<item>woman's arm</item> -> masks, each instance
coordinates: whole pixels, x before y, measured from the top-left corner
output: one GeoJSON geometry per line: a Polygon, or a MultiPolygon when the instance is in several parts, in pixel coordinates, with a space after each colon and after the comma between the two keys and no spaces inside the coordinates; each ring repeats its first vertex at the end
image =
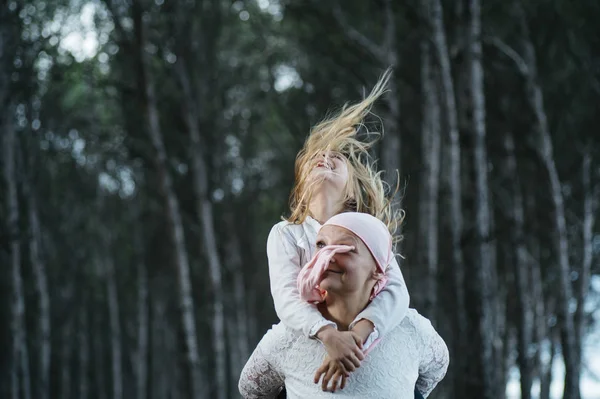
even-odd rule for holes
{"type": "Polygon", "coordinates": [[[386,286],[360,314],[355,318],[355,323],[351,326],[354,331],[355,327],[362,327],[359,333],[366,340],[365,333],[370,333],[369,324],[372,324],[377,336],[381,337],[394,328],[403,320],[407,313],[410,299],[408,291],[402,274],[399,265],[394,257],[387,271],[388,281],[386,286]]]}
{"type": "Polygon", "coordinates": [[[267,241],[267,251],[271,290],[277,315],[282,322],[290,328],[300,330],[307,336],[314,337],[324,326],[332,325],[336,324],[325,319],[315,306],[304,301],[300,298],[297,286],[297,278],[301,268],[299,250],[294,238],[285,227],[286,225],[283,221],[272,228],[267,241]]]}
{"type": "Polygon", "coordinates": [[[421,317],[421,328],[417,330],[423,340],[424,345],[422,350],[419,371],[419,376],[416,383],[417,390],[426,398],[446,374],[449,363],[449,352],[447,346],[442,338],[433,327],[429,320],[421,317]]]}
{"type": "Polygon", "coordinates": [[[239,379],[238,388],[241,395],[244,399],[275,399],[284,386],[284,377],[278,369],[276,358],[279,354],[276,348],[277,335],[281,335],[281,331],[277,331],[278,327],[274,326],[261,340],[243,369],[239,379]]]}

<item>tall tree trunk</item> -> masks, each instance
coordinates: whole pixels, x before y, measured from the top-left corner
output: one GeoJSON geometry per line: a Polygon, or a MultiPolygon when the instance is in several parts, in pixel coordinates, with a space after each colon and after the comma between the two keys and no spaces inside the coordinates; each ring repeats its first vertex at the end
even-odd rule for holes
{"type": "Polygon", "coordinates": [[[137,307],[138,321],[137,346],[135,367],[136,383],[136,395],[137,399],[147,399],[148,373],[148,347],[149,335],[148,314],[149,310],[148,306],[148,277],[143,255],[142,247],[141,232],[137,229],[135,235],[135,247],[137,268],[138,300],[137,307]]]}
{"type": "Polygon", "coordinates": [[[65,322],[62,328],[61,341],[62,349],[61,347],[60,362],[60,381],[61,381],[60,385],[61,393],[59,397],[62,399],[69,399],[73,396],[71,395],[72,381],[72,369],[71,365],[72,347],[72,322],[69,317],[65,322]]]}
{"type": "Polygon", "coordinates": [[[3,113],[4,122],[2,126],[4,137],[4,174],[7,203],[7,227],[9,242],[12,285],[11,330],[12,337],[11,380],[12,398],[17,399],[21,397],[19,386],[19,374],[21,374],[21,380],[23,387],[23,394],[25,398],[30,398],[29,376],[28,363],[23,365],[23,360],[27,360],[25,354],[27,354],[24,318],[25,320],[25,305],[21,267],[21,255],[19,219],[19,212],[15,155],[17,148],[17,140],[13,122],[14,106],[9,106],[3,113]]]}
{"type": "Polygon", "coordinates": [[[423,39],[421,46],[421,74],[423,98],[422,110],[423,114],[422,121],[422,144],[423,173],[421,179],[419,210],[419,241],[421,245],[419,252],[419,265],[424,266],[427,271],[425,286],[424,310],[427,317],[435,322],[436,318],[437,301],[438,227],[438,209],[441,149],[441,126],[439,98],[437,92],[436,75],[432,66],[431,53],[431,47],[428,39],[423,39]]]}
{"type": "MultiPolygon", "coordinates": [[[[333,8],[333,17],[340,26],[345,36],[361,47],[375,58],[380,65],[394,69],[398,69],[398,47],[396,39],[397,33],[395,15],[392,5],[392,0],[384,0],[384,37],[382,43],[376,43],[360,32],[346,20],[341,6],[336,3],[333,8]]],[[[381,144],[381,157],[383,168],[386,172],[385,179],[393,188],[397,184],[397,173],[401,167],[401,138],[399,129],[400,115],[400,93],[393,75],[388,84],[389,91],[384,98],[389,113],[385,123],[385,131],[381,144]]]]}
{"type": "MultiPolygon", "coordinates": [[[[385,133],[382,139],[382,164],[384,168],[386,180],[392,189],[397,185],[397,174],[401,169],[401,139],[399,123],[401,115],[400,106],[400,95],[396,76],[392,75],[388,84],[388,94],[384,96],[384,100],[388,108],[389,115],[385,120],[385,133]]],[[[382,60],[384,65],[390,66],[395,70],[399,68],[398,61],[398,47],[396,39],[397,32],[396,27],[396,17],[392,5],[392,0],[384,0],[384,35],[383,48],[386,59],[382,60]]]]}
{"type": "Polygon", "coordinates": [[[39,335],[36,340],[39,344],[39,372],[36,393],[36,397],[42,399],[48,399],[50,392],[50,383],[49,379],[50,373],[51,339],[50,308],[50,304],[47,281],[46,266],[41,251],[42,236],[36,195],[31,184],[31,173],[34,169],[33,164],[33,155],[29,156],[26,165],[22,155],[22,151],[18,151],[19,161],[22,170],[24,170],[22,181],[23,190],[24,194],[28,201],[28,218],[30,231],[29,240],[29,253],[38,296],[39,314],[38,321],[39,335]]]}
{"type": "Polygon", "coordinates": [[[21,373],[22,377],[21,381],[22,383],[23,399],[31,399],[31,381],[29,361],[29,355],[26,334],[24,333],[22,337],[23,341],[21,348],[21,373]]]}
{"type": "Polygon", "coordinates": [[[506,152],[506,171],[509,179],[513,182],[512,199],[512,239],[515,252],[514,273],[516,281],[515,287],[519,311],[517,327],[518,357],[517,362],[519,367],[521,394],[522,399],[531,399],[531,390],[533,377],[532,362],[530,354],[534,324],[532,299],[530,293],[532,286],[530,279],[530,263],[528,256],[525,239],[525,216],[523,198],[521,191],[519,176],[517,169],[517,162],[514,150],[514,141],[511,134],[506,134],[504,143],[506,152]]]}
{"type": "MultiPolygon", "coordinates": [[[[557,307],[561,332],[561,342],[562,352],[565,364],[564,399],[580,399],[580,367],[577,344],[576,332],[572,314],[569,309],[569,303],[573,297],[570,278],[571,268],[569,257],[569,248],[562,188],[553,154],[553,146],[544,106],[543,93],[541,88],[537,81],[537,71],[534,48],[528,34],[525,33],[524,47],[525,51],[525,60],[529,73],[525,76],[527,97],[534,112],[537,124],[538,139],[536,149],[539,153],[549,178],[552,201],[554,206],[555,242],[558,254],[559,276],[559,294],[560,300],[557,307]]],[[[526,29],[524,16],[522,16],[523,25],[526,29]]]]}
{"type": "Polygon", "coordinates": [[[549,347],[549,358],[548,362],[542,365],[540,379],[540,399],[550,399],[550,388],[552,383],[553,375],[553,367],[554,358],[556,351],[556,339],[553,332],[548,338],[550,342],[549,347]]]}
{"type": "Polygon", "coordinates": [[[249,343],[248,318],[246,310],[247,299],[244,278],[242,257],[242,249],[239,238],[234,212],[228,212],[224,217],[229,233],[229,238],[226,247],[227,256],[226,260],[230,273],[232,281],[230,288],[232,293],[234,310],[229,318],[228,327],[228,332],[231,334],[230,339],[230,370],[231,376],[230,381],[236,384],[243,366],[249,357],[249,343]]]}
{"type": "Polygon", "coordinates": [[[473,392],[474,396],[491,399],[496,396],[499,389],[495,381],[494,338],[496,327],[493,319],[495,312],[493,301],[495,297],[495,283],[493,279],[494,274],[493,244],[490,237],[491,221],[488,176],[488,160],[486,144],[484,77],[482,63],[481,26],[481,13],[479,0],[469,0],[469,21],[468,48],[470,107],[472,111],[471,128],[474,138],[475,205],[476,254],[474,276],[474,286],[477,323],[477,341],[482,345],[478,350],[479,355],[478,366],[482,376],[481,391],[473,392]]]}
{"type": "Polygon", "coordinates": [[[93,320],[93,328],[92,333],[94,358],[94,370],[93,374],[95,391],[97,394],[98,399],[108,399],[107,390],[107,383],[105,363],[105,351],[106,349],[104,345],[105,329],[105,325],[99,312],[95,312],[92,314],[93,320]]]}
{"type": "Polygon", "coordinates": [[[165,305],[161,299],[154,297],[152,301],[152,332],[151,336],[152,346],[152,360],[151,399],[169,399],[169,391],[168,360],[170,356],[166,348],[165,333],[164,329],[168,327],[168,321],[166,320],[165,305]]]}
{"type": "Polygon", "coordinates": [[[177,65],[178,74],[185,98],[186,109],[184,117],[186,121],[191,141],[191,158],[193,170],[193,186],[196,199],[196,210],[202,233],[202,245],[208,259],[208,266],[211,284],[213,302],[212,339],[216,365],[215,375],[216,379],[216,398],[225,399],[227,395],[227,378],[225,332],[224,303],[223,286],[221,272],[222,267],[216,241],[216,234],[214,226],[213,206],[210,198],[207,163],[203,155],[207,150],[202,140],[196,112],[198,108],[197,101],[191,90],[191,82],[185,64],[185,56],[180,56],[177,65]]]}
{"type": "Polygon", "coordinates": [[[115,274],[114,266],[114,262],[110,253],[110,244],[108,244],[105,249],[107,253],[105,257],[102,261],[104,263],[106,284],[106,293],[108,305],[108,311],[110,323],[111,362],[112,378],[112,399],[123,399],[123,380],[122,361],[121,332],[120,313],[115,274]]]}
{"type": "Polygon", "coordinates": [[[176,266],[178,271],[180,308],[185,339],[188,364],[193,398],[198,399],[205,396],[204,381],[201,370],[197,339],[195,315],[188,255],[185,244],[185,235],[180,208],[168,167],[168,160],[161,130],[154,86],[147,65],[144,34],[141,5],[136,0],[133,4],[134,12],[134,29],[138,54],[138,72],[141,89],[144,95],[145,109],[147,121],[147,131],[156,154],[154,159],[159,181],[159,186],[166,205],[166,215],[169,225],[169,233],[172,239],[176,266]]]}
{"type": "Polygon", "coordinates": [[[584,198],[583,203],[582,242],[582,260],[576,293],[577,297],[577,307],[574,317],[574,321],[577,332],[577,346],[579,350],[579,362],[583,363],[582,352],[582,344],[585,334],[585,300],[588,294],[590,282],[591,269],[593,258],[594,219],[597,209],[597,193],[594,192],[591,182],[591,158],[589,149],[587,147],[583,155],[582,166],[582,185],[584,198]]]}
{"type": "Polygon", "coordinates": [[[534,47],[529,33],[525,13],[520,3],[515,3],[515,13],[521,26],[522,38],[523,56],[497,38],[492,39],[492,43],[514,61],[525,81],[525,88],[527,100],[534,113],[537,133],[534,147],[538,153],[549,179],[551,198],[554,209],[554,223],[555,227],[554,238],[558,261],[558,272],[559,276],[557,291],[559,298],[557,305],[557,312],[560,329],[560,338],[565,367],[564,399],[580,399],[580,379],[581,367],[574,318],[569,309],[569,303],[573,298],[573,292],[570,279],[571,267],[569,257],[569,247],[566,223],[564,200],[562,192],[562,188],[553,152],[553,145],[544,104],[543,92],[538,80],[536,56],[534,47]]]}
{"type": "MultiPolygon", "coordinates": [[[[455,305],[454,336],[456,340],[455,353],[467,353],[468,349],[467,338],[468,327],[466,313],[466,305],[464,293],[465,285],[465,269],[462,246],[463,222],[462,202],[461,157],[454,86],[444,26],[442,6],[440,0],[430,0],[425,6],[433,40],[435,59],[439,70],[441,81],[442,109],[445,123],[447,127],[448,147],[448,172],[444,175],[446,188],[449,193],[449,203],[448,209],[451,241],[453,280],[453,290],[455,297],[455,305]]],[[[455,387],[458,398],[466,395],[465,379],[462,372],[456,373],[455,387]]]]}
{"type": "MultiPolygon", "coordinates": [[[[88,326],[89,322],[88,311],[88,302],[84,299],[79,312],[79,326],[77,334],[78,338],[79,370],[79,386],[78,399],[88,399],[89,391],[89,370],[90,356],[89,333],[88,326]]],[[[95,370],[93,371],[97,372],[100,370],[95,370]]]]}

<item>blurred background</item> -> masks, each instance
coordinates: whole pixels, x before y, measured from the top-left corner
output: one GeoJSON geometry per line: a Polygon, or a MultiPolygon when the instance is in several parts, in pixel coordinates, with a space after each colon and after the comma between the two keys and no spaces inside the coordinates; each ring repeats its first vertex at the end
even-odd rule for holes
{"type": "Polygon", "coordinates": [[[239,371],[264,333],[277,320],[271,299],[265,245],[270,228],[287,214],[295,155],[315,123],[347,102],[359,101],[389,66],[395,71],[388,92],[376,105],[366,127],[386,133],[373,152],[390,183],[399,169],[402,208],[406,210],[401,266],[409,288],[412,306],[431,320],[450,348],[451,362],[447,375],[431,398],[600,398],[600,332],[598,328],[600,229],[597,223],[600,200],[600,3],[596,1],[449,0],[328,0],[95,0],[5,0],[0,3],[0,130],[1,134],[0,237],[0,397],[14,399],[165,399],[236,398],[239,371]]]}

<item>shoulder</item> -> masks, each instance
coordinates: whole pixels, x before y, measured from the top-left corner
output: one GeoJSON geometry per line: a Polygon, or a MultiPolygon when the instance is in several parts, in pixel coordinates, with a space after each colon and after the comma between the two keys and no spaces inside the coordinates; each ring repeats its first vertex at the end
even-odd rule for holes
{"type": "Polygon", "coordinates": [[[275,244],[279,244],[283,242],[289,242],[296,243],[303,234],[303,224],[297,224],[286,221],[280,221],[271,228],[268,238],[268,242],[275,244]]]}
{"type": "Polygon", "coordinates": [[[422,338],[422,342],[428,341],[428,337],[439,335],[438,334],[432,325],[430,320],[423,316],[416,310],[410,307],[404,319],[400,324],[399,328],[415,333],[418,336],[422,338]]]}
{"type": "Polygon", "coordinates": [[[265,356],[272,358],[280,357],[284,355],[285,351],[290,348],[300,336],[300,333],[289,328],[281,322],[280,323],[273,325],[262,338],[258,345],[265,356]]]}

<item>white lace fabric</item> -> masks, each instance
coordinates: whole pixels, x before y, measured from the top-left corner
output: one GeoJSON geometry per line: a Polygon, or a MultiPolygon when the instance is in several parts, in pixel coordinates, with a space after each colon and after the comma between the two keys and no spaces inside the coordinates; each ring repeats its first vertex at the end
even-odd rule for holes
{"type": "Polygon", "coordinates": [[[348,398],[413,399],[415,386],[426,398],[445,375],[449,362],[449,356],[446,344],[433,328],[429,321],[411,309],[400,325],[384,336],[363,361],[360,368],[352,373],[345,388],[334,393],[323,392],[320,384],[313,384],[314,374],[322,362],[326,352],[320,343],[305,336],[301,332],[292,330],[281,323],[269,330],[258,345],[242,372],[239,383],[239,390],[243,397],[248,399],[275,398],[285,384],[287,397],[291,399],[320,398],[348,398]]]}

